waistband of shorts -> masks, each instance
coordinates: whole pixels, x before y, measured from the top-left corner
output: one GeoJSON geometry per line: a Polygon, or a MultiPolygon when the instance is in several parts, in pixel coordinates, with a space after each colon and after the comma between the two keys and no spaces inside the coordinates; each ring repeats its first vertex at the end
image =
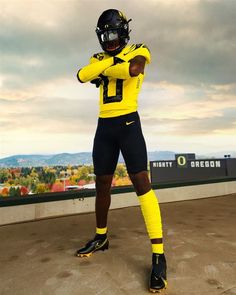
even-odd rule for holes
{"type": "Polygon", "coordinates": [[[107,122],[112,123],[127,121],[130,121],[139,119],[139,115],[137,111],[135,112],[134,112],[127,114],[115,117],[103,118],[99,117],[98,120],[99,123],[109,123],[107,122]]]}

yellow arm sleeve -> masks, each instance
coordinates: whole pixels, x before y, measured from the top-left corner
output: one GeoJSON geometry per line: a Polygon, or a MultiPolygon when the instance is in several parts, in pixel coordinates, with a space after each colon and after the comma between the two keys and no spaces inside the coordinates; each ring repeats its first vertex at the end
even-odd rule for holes
{"type": "Polygon", "coordinates": [[[104,60],[92,63],[80,69],[77,74],[77,77],[80,82],[83,83],[90,81],[96,78],[105,70],[109,67],[113,65],[114,61],[113,57],[109,57],[111,58],[104,59],[104,60]]]}
{"type": "Polygon", "coordinates": [[[128,62],[123,62],[110,67],[106,69],[103,73],[104,76],[108,76],[116,79],[120,79],[125,80],[130,78],[131,77],[129,71],[130,63],[128,62]]]}

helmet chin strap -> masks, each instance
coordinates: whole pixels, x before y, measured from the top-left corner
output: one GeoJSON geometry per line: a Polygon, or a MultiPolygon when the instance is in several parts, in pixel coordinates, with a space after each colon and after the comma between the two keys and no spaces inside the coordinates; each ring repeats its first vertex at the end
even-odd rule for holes
{"type": "Polygon", "coordinates": [[[114,50],[110,51],[105,50],[107,54],[111,55],[109,56],[114,56],[120,53],[125,46],[121,47],[120,47],[114,50]]]}
{"type": "Polygon", "coordinates": [[[129,38],[126,38],[125,42],[126,41],[124,45],[120,46],[116,49],[112,50],[111,51],[107,50],[105,46],[102,46],[103,50],[108,54],[111,56],[114,56],[120,53],[127,44],[129,40],[129,38]]]}

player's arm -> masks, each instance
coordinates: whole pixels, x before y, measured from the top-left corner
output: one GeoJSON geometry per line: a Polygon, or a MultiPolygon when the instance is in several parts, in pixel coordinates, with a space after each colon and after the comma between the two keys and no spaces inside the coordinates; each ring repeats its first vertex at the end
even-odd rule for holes
{"type": "Polygon", "coordinates": [[[146,62],[146,58],[143,56],[139,55],[135,57],[131,60],[130,61],[130,65],[129,70],[131,78],[132,77],[137,76],[141,73],[144,74],[144,70],[146,62]]]}
{"type": "Polygon", "coordinates": [[[101,74],[108,68],[114,64],[114,58],[112,57],[99,61],[98,61],[90,64],[80,69],[77,74],[77,77],[80,82],[83,83],[96,79],[101,74]]]}
{"type": "Polygon", "coordinates": [[[115,65],[111,66],[104,71],[103,74],[105,76],[109,76],[116,79],[120,79],[125,80],[131,77],[137,76],[141,73],[144,73],[144,69],[146,60],[144,56],[138,55],[140,56],[135,56],[134,58],[127,62],[115,57],[114,60],[115,65]]]}

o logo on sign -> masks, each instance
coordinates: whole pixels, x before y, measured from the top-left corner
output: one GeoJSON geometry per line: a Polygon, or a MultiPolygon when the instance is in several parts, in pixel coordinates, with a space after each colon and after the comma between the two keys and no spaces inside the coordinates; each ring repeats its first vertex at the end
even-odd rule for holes
{"type": "Polygon", "coordinates": [[[185,166],[186,164],[186,158],[184,156],[180,156],[177,158],[177,162],[179,166],[185,166]]]}

